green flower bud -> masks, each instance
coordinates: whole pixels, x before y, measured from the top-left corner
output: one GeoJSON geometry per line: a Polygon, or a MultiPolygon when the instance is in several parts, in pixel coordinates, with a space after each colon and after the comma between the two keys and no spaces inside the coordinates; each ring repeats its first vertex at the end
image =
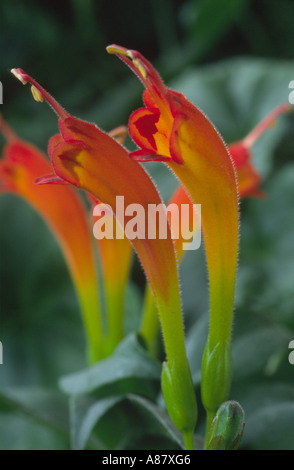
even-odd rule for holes
{"type": "Polygon", "coordinates": [[[221,404],[228,399],[231,385],[232,375],[232,361],[231,344],[225,341],[217,343],[215,347],[210,351],[209,341],[208,340],[204,353],[202,363],[201,388],[202,402],[206,410],[215,413],[221,404]]]}
{"type": "Polygon", "coordinates": [[[245,424],[245,414],[240,404],[235,401],[227,401],[220,406],[214,419],[210,431],[207,450],[235,450],[239,445],[245,424]]]}
{"type": "Polygon", "coordinates": [[[161,380],[162,390],[168,412],[176,427],[184,434],[188,432],[193,432],[197,421],[197,407],[194,389],[190,374],[188,370],[184,370],[174,361],[171,366],[165,362],[163,364],[162,375],[161,380]]]}

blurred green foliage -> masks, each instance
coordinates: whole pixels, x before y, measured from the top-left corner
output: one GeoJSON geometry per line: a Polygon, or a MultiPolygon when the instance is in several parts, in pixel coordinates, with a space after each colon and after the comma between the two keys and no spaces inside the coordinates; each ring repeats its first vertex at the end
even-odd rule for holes
{"type": "MultiPolygon", "coordinates": [[[[142,87],[119,62],[105,52],[105,47],[113,42],[139,50],[155,64],[165,81],[173,88],[182,92],[208,115],[228,143],[241,139],[277,104],[288,100],[288,84],[294,77],[293,27],[294,5],[292,0],[185,0],[125,0],[113,2],[88,0],[38,1],[2,0],[0,6],[0,77],[4,92],[1,112],[20,137],[32,142],[46,151],[48,140],[57,130],[56,118],[51,109],[32,100],[28,89],[24,89],[8,72],[12,67],[21,67],[43,84],[70,113],[86,120],[93,121],[106,130],[127,122],[129,113],[141,104],[142,87]]],[[[85,370],[84,342],[77,300],[60,249],[40,217],[22,201],[12,195],[2,195],[0,199],[0,286],[1,324],[0,337],[4,350],[4,364],[0,366],[0,449],[42,449],[83,448],[179,448],[179,436],[162,409],[156,366],[132,334],[122,346],[126,374],[122,380],[113,355],[113,367],[101,364],[101,378],[92,389],[79,390],[79,396],[71,395],[69,407],[66,393],[72,394],[66,384],[79,383],[79,372],[91,381],[93,371],[85,370]]],[[[235,371],[231,398],[240,402],[245,412],[246,423],[241,447],[249,449],[294,449],[294,367],[288,363],[288,343],[294,336],[294,167],[293,116],[282,116],[273,130],[268,131],[253,148],[254,161],[263,178],[264,200],[242,200],[239,270],[237,284],[233,348],[235,371]]],[[[208,288],[203,247],[196,252],[188,253],[180,269],[188,351],[196,392],[199,388],[201,359],[206,338],[208,317],[208,288]]],[[[126,327],[129,333],[136,328],[142,297],[143,275],[135,261],[126,304],[126,327]]],[[[157,183],[163,197],[167,200],[177,183],[163,165],[151,164],[146,166],[157,183]]],[[[204,414],[201,409],[197,433],[203,436],[204,414]]]]}

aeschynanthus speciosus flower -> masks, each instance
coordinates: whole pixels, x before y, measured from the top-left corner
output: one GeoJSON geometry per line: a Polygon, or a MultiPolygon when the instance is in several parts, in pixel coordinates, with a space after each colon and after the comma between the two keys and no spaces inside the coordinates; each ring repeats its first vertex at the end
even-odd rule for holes
{"type": "MultiPolygon", "coordinates": [[[[142,225],[148,226],[148,204],[156,205],[163,203],[152,181],[142,166],[130,159],[127,150],[113,138],[94,125],[70,116],[36,81],[20,69],[13,69],[12,73],[24,84],[29,82],[32,86],[33,97],[38,101],[47,100],[59,117],[60,134],[52,137],[49,143],[49,152],[55,172],[54,176],[44,178],[44,182],[54,181],[59,178],[89,192],[100,201],[110,206],[117,217],[116,202],[118,196],[123,196],[125,207],[132,207],[132,204],[140,205],[144,210],[144,220],[141,221],[142,225]]],[[[161,323],[167,359],[167,363],[164,363],[162,386],[168,410],[177,427],[181,430],[187,447],[193,448],[193,435],[197,414],[196,402],[189,368],[186,356],[176,260],[172,237],[168,225],[166,239],[158,238],[133,238],[131,242],[141,261],[156,300],[161,323]]],[[[126,233],[127,220],[119,220],[126,233]]]]}
{"type": "Polygon", "coordinates": [[[62,249],[75,285],[79,298],[89,344],[89,355],[91,360],[95,361],[103,356],[102,347],[102,331],[100,303],[91,233],[85,207],[75,190],[69,185],[40,186],[35,184],[35,180],[41,175],[46,174],[51,171],[51,164],[44,154],[34,146],[17,137],[0,116],[0,129],[8,141],[3,150],[3,158],[0,162],[0,193],[11,192],[23,198],[38,211],[47,223],[56,237],[62,249]]]}
{"type": "Polygon", "coordinates": [[[210,288],[210,325],[208,341],[204,353],[201,384],[202,392],[202,400],[208,414],[208,426],[220,404],[228,397],[232,375],[231,342],[234,297],[238,244],[238,198],[236,176],[232,160],[226,146],[215,128],[201,111],[186,100],[183,95],[166,88],[160,77],[149,62],[139,52],[113,45],[107,48],[108,52],[118,55],[138,76],[146,87],[144,94],[145,107],[134,112],[129,119],[129,133],[140,149],[132,153],[131,157],[138,161],[163,161],[171,168],[184,186],[195,204],[201,204],[202,231],[205,244],[210,288]]]}

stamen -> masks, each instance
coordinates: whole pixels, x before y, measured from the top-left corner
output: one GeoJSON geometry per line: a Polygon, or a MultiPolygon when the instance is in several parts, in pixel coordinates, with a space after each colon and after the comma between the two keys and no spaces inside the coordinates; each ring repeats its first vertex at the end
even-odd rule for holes
{"type": "Polygon", "coordinates": [[[132,57],[132,61],[135,66],[136,67],[137,67],[141,74],[144,79],[148,78],[147,77],[147,72],[146,70],[139,59],[133,58],[132,57]]]}
{"type": "Polygon", "coordinates": [[[20,80],[23,85],[26,85],[27,83],[27,81],[25,81],[22,75],[23,74],[18,71],[21,69],[11,69],[11,73],[19,80],[20,80]]]}
{"type": "Polygon", "coordinates": [[[132,51],[118,46],[108,46],[106,49],[108,53],[122,55],[130,59],[134,65],[139,71],[143,78],[146,79],[147,77],[147,72],[139,58],[135,58],[132,51]]]}
{"type": "Polygon", "coordinates": [[[123,60],[139,78],[143,82],[144,86],[148,89],[160,112],[168,127],[172,128],[173,120],[170,108],[170,103],[168,97],[168,90],[165,86],[160,76],[148,60],[143,57],[138,51],[132,50],[113,44],[106,48],[109,53],[117,55],[122,60],[123,60]]]}
{"type": "Polygon", "coordinates": [[[107,52],[111,54],[120,54],[124,55],[128,57],[130,52],[130,51],[123,47],[114,45],[111,45],[106,47],[107,52]]]}
{"type": "Polygon", "coordinates": [[[32,86],[31,89],[34,99],[39,102],[46,100],[47,102],[53,109],[59,117],[63,120],[70,116],[50,94],[40,85],[31,77],[25,73],[22,69],[18,68],[11,69],[11,71],[14,76],[21,81],[21,83],[25,85],[29,82],[32,86]]]}
{"type": "Polygon", "coordinates": [[[31,90],[34,100],[35,98],[35,101],[39,102],[43,102],[44,100],[43,96],[42,95],[37,88],[33,85],[31,86],[31,90]]]}

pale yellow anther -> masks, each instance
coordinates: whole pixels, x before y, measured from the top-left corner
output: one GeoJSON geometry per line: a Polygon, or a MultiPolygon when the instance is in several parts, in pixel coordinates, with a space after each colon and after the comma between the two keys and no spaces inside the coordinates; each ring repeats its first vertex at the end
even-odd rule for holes
{"type": "Polygon", "coordinates": [[[11,69],[11,73],[19,80],[20,80],[23,85],[26,85],[27,84],[27,80],[26,82],[23,77],[17,70],[18,69],[11,69]]]}
{"type": "Polygon", "coordinates": [[[31,90],[34,100],[35,98],[35,101],[39,102],[43,102],[44,100],[43,96],[42,95],[38,89],[33,85],[31,86],[31,90]]]}
{"type": "Polygon", "coordinates": [[[134,64],[138,69],[145,80],[147,77],[147,73],[145,69],[141,63],[139,59],[132,59],[134,64]]]}
{"type": "Polygon", "coordinates": [[[108,53],[113,54],[123,55],[129,58],[137,68],[141,74],[144,79],[148,78],[147,77],[147,73],[146,70],[139,59],[134,58],[134,56],[131,50],[125,50],[125,49],[113,46],[108,46],[106,49],[108,53]]]}
{"type": "Polygon", "coordinates": [[[107,46],[106,49],[108,53],[113,54],[119,54],[127,56],[129,56],[129,51],[127,51],[119,47],[111,46],[107,46]]]}
{"type": "Polygon", "coordinates": [[[133,63],[138,70],[139,70],[141,74],[144,79],[147,77],[147,73],[144,67],[139,59],[134,58],[132,51],[128,50],[125,53],[126,56],[131,59],[133,63]]]}

